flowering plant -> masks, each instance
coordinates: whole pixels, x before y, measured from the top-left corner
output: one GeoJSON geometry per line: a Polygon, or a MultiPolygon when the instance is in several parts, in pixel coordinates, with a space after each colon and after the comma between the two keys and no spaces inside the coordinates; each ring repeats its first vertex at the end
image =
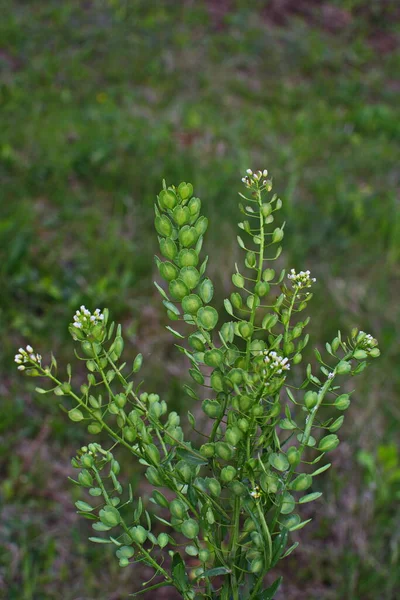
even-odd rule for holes
{"type": "MultiPolygon", "coordinates": [[[[86,363],[87,379],[78,390],[73,387],[71,365],[66,366],[67,380],[57,375],[57,362],[53,356],[48,366],[29,344],[14,357],[20,370],[30,376],[44,376],[52,385],[51,389],[36,388],[37,392],[65,397],[71,421],[86,423],[89,435],[108,434],[112,442],[110,448],[93,441],[81,448],[71,463],[79,472],[74,483],[86,490],[88,497],[75,503],[79,513],[92,521],[94,543],[112,545],[121,568],[138,561],[152,567],[159,580],[146,582],[135,595],[164,586],[174,586],[185,600],[272,600],[282,579],[264,589],[265,575],[296,548],[298,542],[290,543],[291,534],[309,523],[301,518],[302,505],[316,500],[322,495],[314,485],[317,476],[331,467],[330,463],[314,466],[340,444],[337,434],[345,417],[321,417],[321,408],[327,405],[343,413],[350,406],[351,394],[341,392],[337,380],[363,372],[369,359],[380,355],[375,338],[355,329],[347,340],[339,333],[326,347],[328,358],[315,351],[320,370],[316,374],[308,363],[304,377],[297,385],[290,367],[299,364],[310,336],[304,332],[310,318],[301,317],[313,295],[309,290],[316,281],[308,271],[290,271],[285,280],[285,269],[278,274],[267,264],[279,258],[285,225],[270,227],[283,204],[277,195],[269,196],[272,186],[267,171],[248,172],[242,180],[246,188],[239,208],[245,219],[238,226],[249,238],[236,237],[245,254],[243,274],[236,265],[232,280],[236,290],[224,302],[228,320],[211,305],[214,287],[206,272],[208,257],[200,262],[203,238],[209,224],[191,184],[183,182],[176,187],[164,184],[155,204],[155,226],[162,258],[156,257],[157,268],[168,289],[156,283],[169,319],[183,324],[179,331],[166,327],[179,341],[177,348],[190,362],[189,374],[197,386],[204,386],[206,397],[200,405],[205,416],[199,424],[189,411],[188,420],[195,435],[186,440],[178,415],[155,393],[140,392],[134,380],[144,358],[139,354],[131,366],[122,361],[124,343],[121,327],[110,321],[108,309],[91,311],[81,306],[68,329],[77,345],[76,357],[86,363]],[[153,489],[150,505],[135,497],[131,488],[125,489],[119,478],[120,466],[112,451],[116,445],[139,460],[153,489]]],[[[200,401],[198,392],[185,384],[184,388],[189,396],[200,401]]]]}

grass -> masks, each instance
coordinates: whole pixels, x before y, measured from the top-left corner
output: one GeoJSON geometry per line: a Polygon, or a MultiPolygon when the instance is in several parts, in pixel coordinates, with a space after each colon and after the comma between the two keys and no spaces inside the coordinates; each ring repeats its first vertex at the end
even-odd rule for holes
{"type": "Polygon", "coordinates": [[[318,280],[311,334],[315,345],[333,337],[338,327],[347,330],[356,324],[378,336],[384,356],[367,377],[349,416],[344,449],[336,458],[336,478],[324,481],[325,499],[299,553],[288,562],[286,598],[394,599],[398,585],[399,531],[398,527],[399,457],[394,451],[400,418],[396,401],[400,385],[398,370],[400,222],[397,155],[400,130],[398,108],[399,52],[377,52],[375,40],[399,35],[397,19],[374,3],[365,11],[358,1],[331,3],[353,17],[333,34],[326,30],[317,9],[313,18],[284,14],[284,26],[277,26],[264,2],[213,3],[95,1],[86,3],[32,0],[12,6],[3,0],[0,26],[1,110],[0,172],[2,183],[0,211],[0,302],[2,409],[0,446],[3,554],[0,558],[0,589],[10,600],[122,598],[133,591],[132,576],[118,570],[113,560],[89,546],[73,511],[71,487],[66,480],[68,459],[85,439],[69,427],[56,404],[32,397],[11,364],[14,351],[25,339],[44,353],[52,347],[59,358],[72,355],[66,331],[70,316],[80,304],[108,306],[125,327],[132,357],[139,348],[146,356],[148,380],[156,391],[162,390],[166,373],[172,382],[168,400],[185,407],[169,334],[159,334],[163,319],[153,286],[155,239],[152,229],[152,204],[164,176],[168,182],[192,181],[211,220],[208,244],[220,300],[227,289],[233,264],[232,227],[236,221],[240,173],[249,166],[270,169],[284,202],[287,233],[283,265],[312,269],[318,280]]]}

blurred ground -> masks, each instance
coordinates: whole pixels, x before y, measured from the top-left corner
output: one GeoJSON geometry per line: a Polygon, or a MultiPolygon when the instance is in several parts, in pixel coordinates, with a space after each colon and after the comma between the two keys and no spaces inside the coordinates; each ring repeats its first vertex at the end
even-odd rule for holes
{"type": "MultiPolygon", "coordinates": [[[[56,402],[31,393],[36,383],[18,377],[12,362],[15,349],[28,341],[46,355],[52,348],[61,363],[73,354],[66,327],[77,305],[108,306],[125,328],[129,359],[140,349],[146,357],[147,387],[160,392],[175,408],[186,410],[189,400],[181,395],[180,365],[164,323],[159,300],[153,289],[155,240],[152,230],[152,204],[164,176],[169,184],[192,180],[211,221],[207,247],[220,302],[227,291],[236,251],[233,240],[241,173],[247,168],[269,168],[284,203],[284,215],[288,222],[282,265],[311,269],[318,279],[310,331],[314,345],[322,346],[340,328],[347,331],[356,324],[378,337],[384,355],[359,383],[357,398],[349,411],[343,443],[334,458],[335,470],[321,482],[325,500],[318,507],[313,524],[301,532],[302,544],[282,567],[286,580],[279,599],[395,600],[400,587],[399,560],[400,537],[399,370],[400,215],[398,189],[400,59],[398,3],[387,0],[175,1],[29,1],[12,3],[2,0],[0,27],[1,110],[0,171],[2,184],[0,208],[0,352],[2,416],[0,420],[0,597],[12,600],[120,600],[138,588],[142,573],[120,570],[113,557],[87,542],[88,529],[75,515],[68,460],[88,436],[67,423],[56,402]],[[165,377],[172,383],[165,396],[165,377]]],[[[133,468],[129,478],[137,485],[141,475],[133,468]]]]}

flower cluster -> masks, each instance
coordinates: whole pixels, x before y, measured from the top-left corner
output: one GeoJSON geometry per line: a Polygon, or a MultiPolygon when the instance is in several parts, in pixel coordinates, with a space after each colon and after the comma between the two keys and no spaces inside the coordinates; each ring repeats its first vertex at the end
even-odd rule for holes
{"type": "Polygon", "coordinates": [[[361,331],[360,331],[358,335],[357,342],[359,347],[365,350],[370,350],[374,348],[378,345],[378,341],[370,334],[366,334],[365,332],[361,331]]]}
{"type": "Polygon", "coordinates": [[[93,314],[83,305],[76,312],[73,318],[74,321],[73,326],[79,329],[87,329],[91,325],[96,325],[100,323],[104,320],[104,315],[97,307],[93,314]]]}
{"type": "Polygon", "coordinates": [[[255,499],[256,499],[260,498],[262,494],[261,494],[259,486],[256,485],[254,489],[250,492],[250,496],[251,496],[255,499]]]}
{"type": "Polygon", "coordinates": [[[20,348],[18,352],[15,356],[15,362],[19,365],[18,370],[25,371],[25,364],[31,364],[32,362],[40,365],[42,358],[40,354],[34,353],[33,347],[27,344],[26,349],[20,348]]]}
{"type": "Polygon", "coordinates": [[[296,273],[295,269],[291,269],[291,271],[287,276],[292,282],[293,287],[298,290],[306,288],[311,288],[312,284],[316,282],[316,278],[311,278],[309,270],[305,271],[301,271],[298,273],[296,273]]]}
{"type": "Polygon", "coordinates": [[[253,187],[255,183],[257,186],[262,178],[262,186],[270,186],[270,182],[266,178],[268,175],[268,171],[265,169],[262,171],[253,172],[251,169],[247,169],[246,174],[247,175],[242,178],[242,182],[249,188],[253,187]]]}
{"type": "Polygon", "coordinates": [[[285,370],[290,370],[290,365],[287,357],[283,358],[283,357],[279,355],[274,351],[269,351],[264,351],[265,356],[264,361],[267,365],[269,369],[273,370],[277,374],[281,374],[285,370]]]}

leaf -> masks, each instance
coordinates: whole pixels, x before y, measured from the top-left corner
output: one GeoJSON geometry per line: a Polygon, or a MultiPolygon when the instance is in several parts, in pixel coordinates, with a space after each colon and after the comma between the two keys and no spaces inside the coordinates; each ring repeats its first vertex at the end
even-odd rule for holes
{"type": "Polygon", "coordinates": [[[172,578],[177,588],[182,592],[186,590],[188,586],[188,578],[186,572],[185,564],[182,558],[178,552],[174,552],[171,569],[172,578]]]}
{"type": "Polygon", "coordinates": [[[225,309],[228,314],[232,316],[234,316],[233,312],[233,308],[231,302],[228,300],[230,299],[225,299],[224,302],[225,309]]]}
{"type": "Polygon", "coordinates": [[[297,547],[299,544],[299,542],[295,542],[281,557],[281,559],[283,559],[290,555],[297,547]]]}
{"type": "Polygon", "coordinates": [[[213,577],[227,574],[231,573],[231,570],[225,567],[217,567],[215,568],[209,569],[201,573],[196,579],[201,579],[207,577],[213,577]]]}
{"type": "Polygon", "coordinates": [[[185,339],[185,336],[182,335],[178,332],[169,326],[166,326],[166,329],[171,332],[174,336],[180,339],[185,339]]]}
{"type": "Polygon", "coordinates": [[[316,476],[322,473],[331,467],[331,463],[329,463],[321,467],[311,474],[312,477],[316,476]]]}
{"type": "Polygon", "coordinates": [[[163,298],[167,301],[169,301],[169,299],[166,293],[157,282],[154,282],[154,284],[157,289],[163,298]]]}
{"type": "Polygon", "coordinates": [[[273,600],[275,595],[279,588],[283,579],[282,575],[267,589],[263,590],[259,596],[258,595],[257,600],[273,600]]]}
{"type": "Polygon", "coordinates": [[[301,504],[313,501],[321,497],[322,496],[322,492],[314,492],[309,494],[308,494],[299,499],[299,504],[301,504]]]}
{"type": "Polygon", "coordinates": [[[289,530],[291,532],[301,529],[307,524],[313,520],[311,518],[309,519],[291,527],[289,530]]]}
{"type": "Polygon", "coordinates": [[[96,537],[88,537],[89,541],[96,543],[103,544],[109,544],[113,542],[109,539],[100,538],[96,537]]]}

